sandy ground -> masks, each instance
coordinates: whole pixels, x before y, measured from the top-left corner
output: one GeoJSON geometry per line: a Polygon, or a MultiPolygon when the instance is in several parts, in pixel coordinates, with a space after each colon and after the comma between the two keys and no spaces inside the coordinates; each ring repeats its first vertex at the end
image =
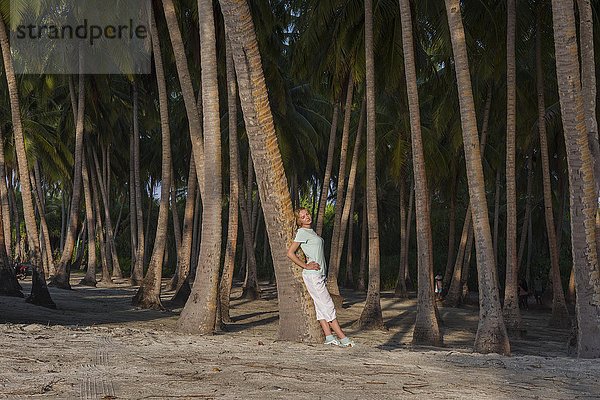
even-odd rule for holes
{"type": "MultiPolygon", "coordinates": [[[[550,329],[545,325],[550,312],[533,308],[523,313],[527,336],[512,341],[513,357],[471,353],[477,322],[477,309],[471,306],[457,309],[441,308],[445,334],[445,348],[423,348],[410,345],[416,300],[399,300],[386,293],[382,294],[382,308],[389,331],[359,332],[350,327],[362,310],[364,294],[344,292],[346,303],[338,313],[342,325],[358,344],[356,348],[347,349],[276,341],[278,318],[274,288],[265,288],[264,299],[251,302],[235,299],[240,293],[239,287],[234,289],[231,314],[235,321],[224,333],[210,336],[186,335],[173,331],[179,310],[161,312],[135,309],[129,304],[135,290],[123,284],[110,288],[88,288],[75,285],[72,291],[50,290],[59,309],[51,310],[32,306],[19,299],[0,297],[0,399],[48,398],[71,399],[196,399],[200,398],[251,399],[341,399],[454,398],[499,399],[534,398],[553,399],[600,398],[600,360],[579,360],[567,357],[566,346],[569,330],[550,329]]],[[[29,282],[24,281],[25,293],[29,292],[29,282]]]]}

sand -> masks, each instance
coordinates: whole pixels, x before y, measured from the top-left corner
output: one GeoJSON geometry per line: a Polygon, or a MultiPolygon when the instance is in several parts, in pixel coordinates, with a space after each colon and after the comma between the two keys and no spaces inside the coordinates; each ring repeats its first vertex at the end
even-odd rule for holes
{"type": "MultiPolygon", "coordinates": [[[[345,291],[346,303],[337,313],[343,326],[358,345],[353,349],[277,341],[278,314],[274,288],[265,286],[264,299],[251,301],[237,299],[242,290],[234,287],[231,314],[234,320],[223,333],[207,336],[181,334],[174,329],[180,309],[165,312],[136,309],[130,305],[135,290],[123,282],[110,288],[89,288],[76,285],[78,278],[74,277],[72,291],[50,289],[58,310],[53,310],[32,306],[17,298],[0,297],[0,399],[54,398],[61,399],[335,399],[459,398],[496,399],[535,398],[551,399],[600,398],[600,360],[580,360],[567,356],[568,330],[547,328],[549,311],[533,307],[522,313],[527,336],[511,342],[514,356],[482,355],[471,352],[477,324],[477,309],[473,306],[439,309],[444,322],[445,348],[414,347],[410,344],[415,313],[415,299],[394,299],[390,293],[382,293],[382,307],[388,331],[360,332],[351,328],[364,306],[365,294],[345,291]]],[[[23,285],[27,294],[30,282],[25,281],[23,285]]]]}

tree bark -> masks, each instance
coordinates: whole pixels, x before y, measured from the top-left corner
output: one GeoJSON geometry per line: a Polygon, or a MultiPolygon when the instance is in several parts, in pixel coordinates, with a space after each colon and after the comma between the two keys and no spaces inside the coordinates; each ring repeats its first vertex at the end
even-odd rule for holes
{"type": "Polygon", "coordinates": [[[330,131],[326,165],[324,174],[323,183],[321,189],[321,193],[319,197],[319,206],[316,221],[316,233],[321,237],[324,224],[325,214],[330,184],[331,175],[331,171],[333,167],[333,161],[335,149],[335,143],[337,132],[337,127],[339,116],[339,109],[340,107],[339,102],[336,101],[334,106],[330,131]]]}
{"type": "Polygon", "coordinates": [[[304,286],[299,268],[293,265],[287,257],[287,249],[292,240],[294,220],[290,198],[274,126],[255,32],[249,7],[245,0],[220,0],[227,32],[230,39],[239,88],[239,93],[256,174],[276,274],[279,300],[279,338],[285,340],[321,342],[323,337],[322,331],[316,319],[313,301],[304,286]]]}
{"type": "Polygon", "coordinates": [[[373,0],[365,0],[365,48],[366,70],[366,90],[367,114],[366,167],[366,177],[367,181],[366,188],[367,214],[369,246],[369,281],[365,305],[356,325],[362,329],[384,329],[380,299],[380,255],[377,198],[376,167],[376,143],[375,80],[373,24],[373,0]]]}
{"type": "Polygon", "coordinates": [[[494,261],[493,248],[485,190],[483,170],[477,130],[477,126],[466,45],[459,0],[445,0],[455,64],[455,71],[457,79],[467,174],[470,201],[472,208],[472,216],[475,233],[478,274],[480,310],[478,328],[475,340],[474,351],[482,353],[496,352],[502,354],[510,354],[510,347],[507,334],[502,315],[497,284],[497,271],[494,261]]]}

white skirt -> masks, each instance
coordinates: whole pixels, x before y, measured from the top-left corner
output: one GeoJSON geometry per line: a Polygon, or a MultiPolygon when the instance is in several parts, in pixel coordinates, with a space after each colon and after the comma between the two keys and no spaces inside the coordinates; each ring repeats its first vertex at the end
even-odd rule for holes
{"type": "Polygon", "coordinates": [[[325,276],[317,274],[303,274],[303,279],[306,285],[308,291],[314,302],[317,320],[325,320],[330,322],[336,319],[336,313],[333,301],[325,285],[325,276]]]}

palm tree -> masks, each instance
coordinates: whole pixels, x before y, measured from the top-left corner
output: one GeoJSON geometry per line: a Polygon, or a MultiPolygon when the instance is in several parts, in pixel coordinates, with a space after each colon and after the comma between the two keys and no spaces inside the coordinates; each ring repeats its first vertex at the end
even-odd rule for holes
{"type": "Polygon", "coordinates": [[[284,340],[305,341],[321,341],[322,331],[316,320],[313,302],[303,284],[300,270],[291,264],[286,255],[288,245],[292,242],[294,221],[290,197],[276,135],[254,26],[248,5],[246,0],[220,0],[227,33],[230,39],[237,77],[241,104],[258,182],[259,192],[263,209],[276,276],[278,290],[280,318],[279,327],[279,337],[284,340]]]}
{"type": "Polygon", "coordinates": [[[326,204],[328,197],[331,176],[331,172],[333,165],[333,161],[335,149],[335,141],[337,133],[337,129],[339,110],[339,103],[335,102],[333,113],[328,145],[327,158],[321,192],[319,198],[319,203],[316,221],[316,233],[320,236],[322,233],[324,224],[326,204]]]}
{"type": "Polygon", "coordinates": [[[417,344],[424,344],[440,346],[444,343],[437,316],[433,288],[433,244],[431,232],[429,190],[425,168],[425,161],[421,133],[421,120],[414,53],[413,30],[410,4],[409,0],[400,0],[400,10],[402,29],[402,42],[403,48],[407,91],[410,117],[414,180],[415,184],[415,202],[416,212],[420,217],[416,219],[416,224],[418,255],[418,289],[417,312],[415,327],[413,333],[413,342],[417,344]]]}
{"type": "Polygon", "coordinates": [[[221,172],[221,147],[218,82],[217,73],[216,38],[212,0],[198,0],[198,11],[200,31],[201,57],[202,104],[204,120],[204,168],[203,172],[206,186],[201,190],[203,203],[202,216],[202,226],[200,252],[194,286],[178,321],[178,329],[189,332],[210,333],[214,332],[217,308],[222,229],[221,220],[222,209],[221,204],[222,185],[221,172]]]}
{"type": "Polygon", "coordinates": [[[600,326],[596,317],[600,314],[600,280],[596,241],[595,217],[598,208],[592,159],[585,121],[584,106],[580,80],[574,11],[572,2],[553,0],[552,5],[556,61],[560,102],[568,166],[570,196],[571,242],[577,295],[576,300],[576,308],[578,329],[577,342],[577,355],[583,358],[600,358],[600,326]]]}
{"type": "Polygon", "coordinates": [[[158,32],[152,8],[149,6],[151,38],[159,97],[159,103],[162,139],[162,163],[161,194],[157,227],[152,255],[146,275],[132,301],[133,305],[145,308],[162,309],[162,303],[160,297],[163,262],[168,225],[169,199],[171,183],[171,172],[172,168],[168,103],[168,96],[158,32]]]}
{"type": "Polygon", "coordinates": [[[461,114],[461,121],[465,154],[470,202],[472,209],[472,216],[475,232],[480,306],[479,323],[474,346],[475,351],[484,353],[495,352],[502,354],[510,354],[510,347],[506,330],[501,312],[493,250],[484,185],[483,169],[481,161],[475,111],[464,31],[459,0],[445,0],[445,2],[454,58],[461,114]]]}
{"type": "Polygon", "coordinates": [[[365,48],[366,70],[366,99],[367,105],[366,109],[367,121],[366,127],[367,132],[366,149],[367,158],[366,173],[366,192],[368,233],[368,247],[369,279],[366,303],[357,324],[361,329],[383,329],[383,321],[380,300],[380,256],[377,199],[376,166],[376,160],[375,156],[376,148],[375,136],[376,132],[375,95],[375,78],[373,48],[373,7],[372,0],[365,0],[365,48]]]}
{"type": "Polygon", "coordinates": [[[50,308],[57,308],[52,300],[46,284],[44,272],[41,266],[41,254],[34,208],[26,154],[17,83],[12,63],[11,54],[4,19],[0,16],[0,45],[9,93],[10,104],[16,155],[18,162],[18,171],[20,180],[24,214],[31,259],[34,269],[33,273],[31,295],[26,299],[30,303],[50,308]]]}
{"type": "Polygon", "coordinates": [[[507,226],[506,249],[506,273],[505,296],[503,314],[507,329],[517,332],[521,330],[521,319],[519,308],[517,249],[516,239],[517,227],[516,182],[515,170],[516,166],[516,149],[515,145],[516,135],[516,63],[515,46],[516,24],[516,0],[507,0],[507,108],[506,165],[507,226]]]}
{"type": "Polygon", "coordinates": [[[96,270],[97,266],[96,249],[96,241],[95,222],[92,197],[91,192],[91,188],[89,176],[87,168],[85,150],[82,161],[82,174],[86,216],[88,240],[88,258],[86,275],[80,282],[80,284],[90,286],[96,286],[96,270]]]}

